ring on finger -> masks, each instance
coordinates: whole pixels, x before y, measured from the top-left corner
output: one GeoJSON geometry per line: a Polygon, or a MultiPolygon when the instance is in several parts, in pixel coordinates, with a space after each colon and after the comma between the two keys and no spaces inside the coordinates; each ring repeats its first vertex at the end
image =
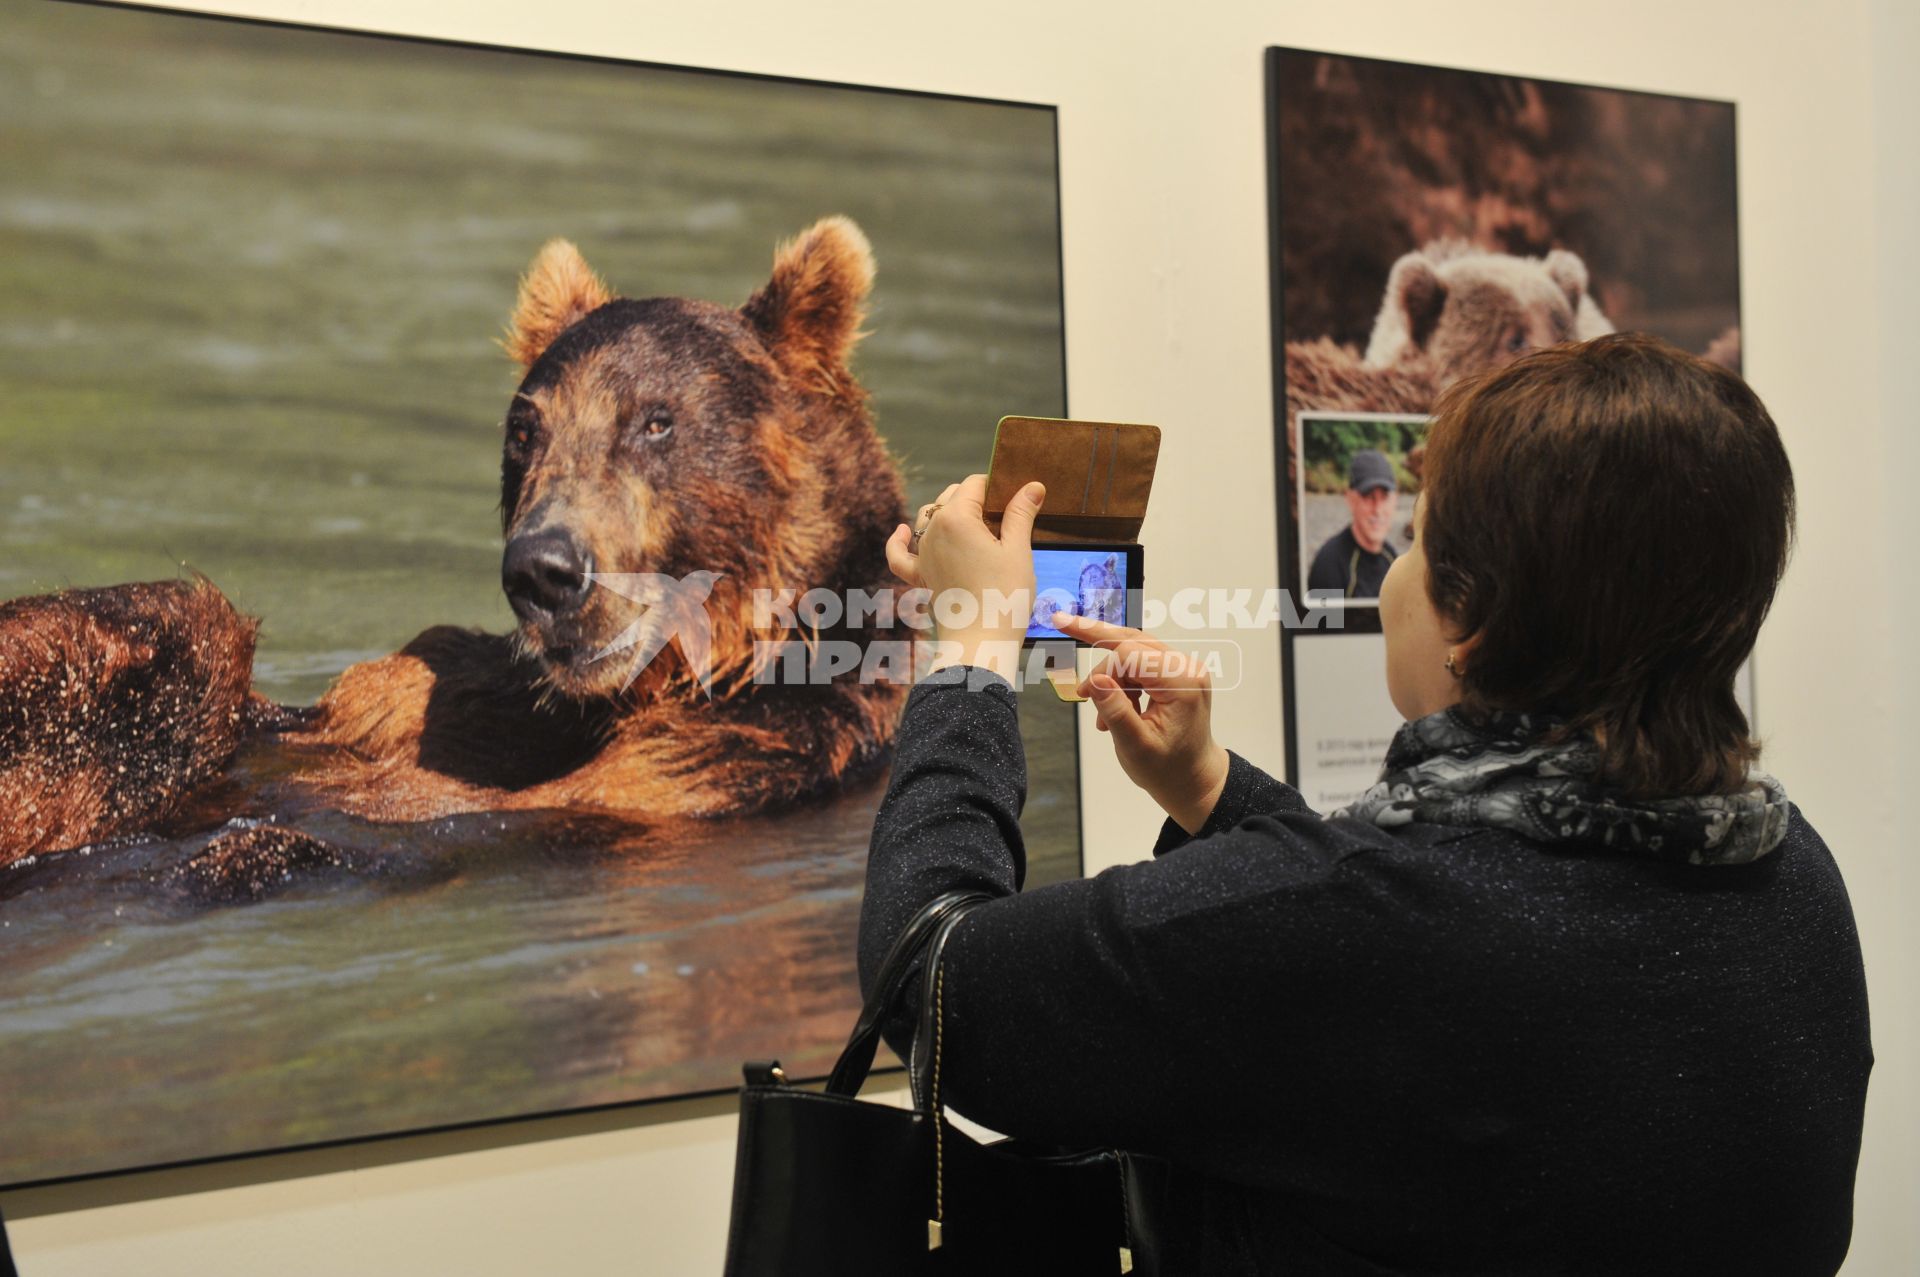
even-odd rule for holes
{"type": "Polygon", "coordinates": [[[932,517],[940,507],[941,503],[935,502],[923,508],[921,521],[913,528],[909,542],[909,552],[918,553],[921,540],[930,525],[932,517]]]}

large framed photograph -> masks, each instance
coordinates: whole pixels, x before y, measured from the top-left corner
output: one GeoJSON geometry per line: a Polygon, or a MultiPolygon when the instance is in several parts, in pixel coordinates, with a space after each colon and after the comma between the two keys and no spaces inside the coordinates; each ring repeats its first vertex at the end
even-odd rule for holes
{"type": "MultiPolygon", "coordinates": [[[[869,839],[905,681],[809,663],[836,643],[876,650],[898,624],[841,610],[841,596],[885,586],[882,541],[904,514],[985,461],[1002,415],[1066,416],[1054,109],[49,0],[0,0],[0,154],[0,777],[0,1187],[734,1088],[743,1059],[779,1057],[796,1078],[824,1074],[858,1012],[853,946],[869,839]]],[[[1074,709],[1045,693],[1021,698],[1032,783],[1024,820],[1029,885],[1081,872],[1074,709]]]]}
{"type": "MultiPolygon", "coordinates": [[[[1289,778],[1320,811],[1343,805],[1370,781],[1399,720],[1380,685],[1384,658],[1377,606],[1368,598],[1390,565],[1419,480],[1417,440],[1441,390],[1541,347],[1624,329],[1649,332],[1738,371],[1742,362],[1734,104],[1277,47],[1267,54],[1271,290],[1279,543],[1284,584],[1316,623],[1281,636],[1289,778]]],[[[1749,676],[1739,688],[1751,706],[1749,676]]]]}

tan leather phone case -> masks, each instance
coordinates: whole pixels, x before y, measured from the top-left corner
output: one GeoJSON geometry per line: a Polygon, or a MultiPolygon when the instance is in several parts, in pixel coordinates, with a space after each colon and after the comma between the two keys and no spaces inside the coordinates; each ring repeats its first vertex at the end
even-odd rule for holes
{"type": "Polygon", "coordinates": [[[988,477],[984,519],[996,530],[1008,500],[1024,485],[1037,479],[1046,485],[1047,495],[1034,529],[1034,544],[1063,541],[1098,541],[1119,544],[1136,543],[1149,501],[1160,442],[1160,430],[1157,426],[1009,416],[998,422],[988,477]]]}

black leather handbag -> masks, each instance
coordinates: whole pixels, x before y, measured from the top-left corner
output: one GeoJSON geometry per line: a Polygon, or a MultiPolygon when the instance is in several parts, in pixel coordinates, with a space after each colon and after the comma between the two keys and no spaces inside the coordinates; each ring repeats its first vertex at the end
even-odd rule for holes
{"type": "Polygon", "coordinates": [[[1008,1140],[981,1144],[946,1122],[941,1102],[942,950],[953,927],[988,895],[955,890],[934,900],[917,914],[897,940],[823,1093],[790,1085],[776,1062],[746,1064],[725,1277],[907,1277],[930,1273],[1065,1277],[1154,1272],[1135,1159],[1111,1149],[1065,1151],[1008,1140]],[[920,990],[919,1014],[908,1063],[912,1109],[861,1101],[856,1096],[872,1065],[883,1024],[899,1011],[917,973],[920,990]]]}

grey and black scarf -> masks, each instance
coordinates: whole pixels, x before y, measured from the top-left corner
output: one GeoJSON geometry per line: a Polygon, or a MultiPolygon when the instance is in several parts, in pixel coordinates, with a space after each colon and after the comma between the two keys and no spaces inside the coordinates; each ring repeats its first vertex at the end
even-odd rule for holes
{"type": "Polygon", "coordinates": [[[1334,813],[1390,828],[1416,822],[1497,827],[1546,843],[1580,843],[1701,865],[1731,865],[1755,860],[1771,852],[1785,835],[1789,805],[1783,786],[1765,773],[1750,773],[1748,786],[1736,794],[1636,801],[1624,800],[1595,781],[1599,753],[1590,739],[1576,737],[1557,743],[1545,743],[1560,723],[1545,716],[1504,713],[1478,723],[1451,709],[1403,724],[1391,743],[1380,780],[1354,803],[1334,813]]]}

